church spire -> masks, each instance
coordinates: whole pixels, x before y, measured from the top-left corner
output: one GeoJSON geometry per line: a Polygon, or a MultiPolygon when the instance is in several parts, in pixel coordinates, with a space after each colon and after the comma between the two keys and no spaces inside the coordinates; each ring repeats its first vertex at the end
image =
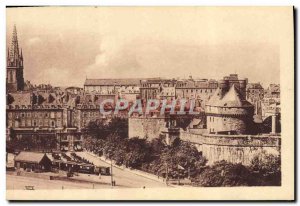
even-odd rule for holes
{"type": "Polygon", "coordinates": [[[19,50],[18,39],[16,25],[14,25],[12,35],[10,48],[8,48],[7,55],[8,55],[7,60],[7,91],[12,92],[19,91],[23,91],[24,89],[24,85],[23,64],[23,57],[22,50],[19,50]]]}
{"type": "Polygon", "coordinates": [[[17,60],[19,57],[19,50],[18,41],[17,32],[16,25],[14,25],[13,33],[12,38],[11,46],[10,51],[10,60],[13,61],[17,60]]]}

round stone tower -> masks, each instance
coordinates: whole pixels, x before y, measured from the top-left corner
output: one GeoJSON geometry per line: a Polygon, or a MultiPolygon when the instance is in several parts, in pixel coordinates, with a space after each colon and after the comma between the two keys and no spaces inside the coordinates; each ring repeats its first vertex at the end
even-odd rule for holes
{"type": "Polygon", "coordinates": [[[221,89],[216,90],[214,94],[207,103],[205,109],[207,117],[207,129],[208,133],[223,134],[247,134],[251,133],[252,126],[253,124],[254,106],[246,100],[243,94],[233,85],[223,97],[221,89]]]}

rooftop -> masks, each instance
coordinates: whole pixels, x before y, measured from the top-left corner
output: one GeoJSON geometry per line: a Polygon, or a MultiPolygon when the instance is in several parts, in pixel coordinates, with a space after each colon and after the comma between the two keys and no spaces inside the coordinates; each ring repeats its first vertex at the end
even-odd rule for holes
{"type": "Polygon", "coordinates": [[[104,86],[117,85],[121,86],[125,85],[139,85],[141,80],[142,79],[133,78],[130,78],[126,79],[86,79],[84,85],[87,86],[97,86],[99,85],[104,86]]]}
{"type": "Polygon", "coordinates": [[[23,152],[21,152],[15,157],[15,161],[31,162],[34,163],[40,163],[42,159],[43,159],[45,155],[46,157],[45,153],[29,152],[21,151],[23,152]]]}
{"type": "Polygon", "coordinates": [[[240,92],[235,86],[236,85],[232,85],[228,92],[222,97],[221,95],[221,91],[218,89],[216,90],[214,94],[207,103],[207,105],[222,107],[252,107],[253,105],[246,100],[240,92]]]}

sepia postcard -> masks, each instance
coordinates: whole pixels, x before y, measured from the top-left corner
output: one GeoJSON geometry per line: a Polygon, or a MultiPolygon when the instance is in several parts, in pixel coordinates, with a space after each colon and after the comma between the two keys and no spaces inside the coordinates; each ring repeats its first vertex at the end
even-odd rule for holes
{"type": "Polygon", "coordinates": [[[47,6],[42,7],[6,7],[6,194],[8,200],[196,200],[294,200],[294,21],[294,7],[96,7],[47,6]]]}

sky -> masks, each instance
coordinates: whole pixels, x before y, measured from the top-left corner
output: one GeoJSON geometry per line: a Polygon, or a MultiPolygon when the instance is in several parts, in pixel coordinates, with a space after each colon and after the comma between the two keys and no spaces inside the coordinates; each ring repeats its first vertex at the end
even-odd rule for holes
{"type": "Polygon", "coordinates": [[[280,37],[282,26],[278,22],[282,21],[284,11],[277,8],[255,7],[244,8],[199,7],[61,7],[36,7],[34,8],[7,8],[7,47],[10,46],[13,25],[16,24],[18,33],[19,47],[23,49],[24,63],[24,78],[35,84],[49,83],[55,86],[78,86],[82,87],[86,78],[144,78],[148,77],[187,78],[191,75],[194,78],[218,79],[235,72],[242,78],[248,78],[250,82],[260,82],[266,86],[270,83],[280,83],[280,37]]]}

